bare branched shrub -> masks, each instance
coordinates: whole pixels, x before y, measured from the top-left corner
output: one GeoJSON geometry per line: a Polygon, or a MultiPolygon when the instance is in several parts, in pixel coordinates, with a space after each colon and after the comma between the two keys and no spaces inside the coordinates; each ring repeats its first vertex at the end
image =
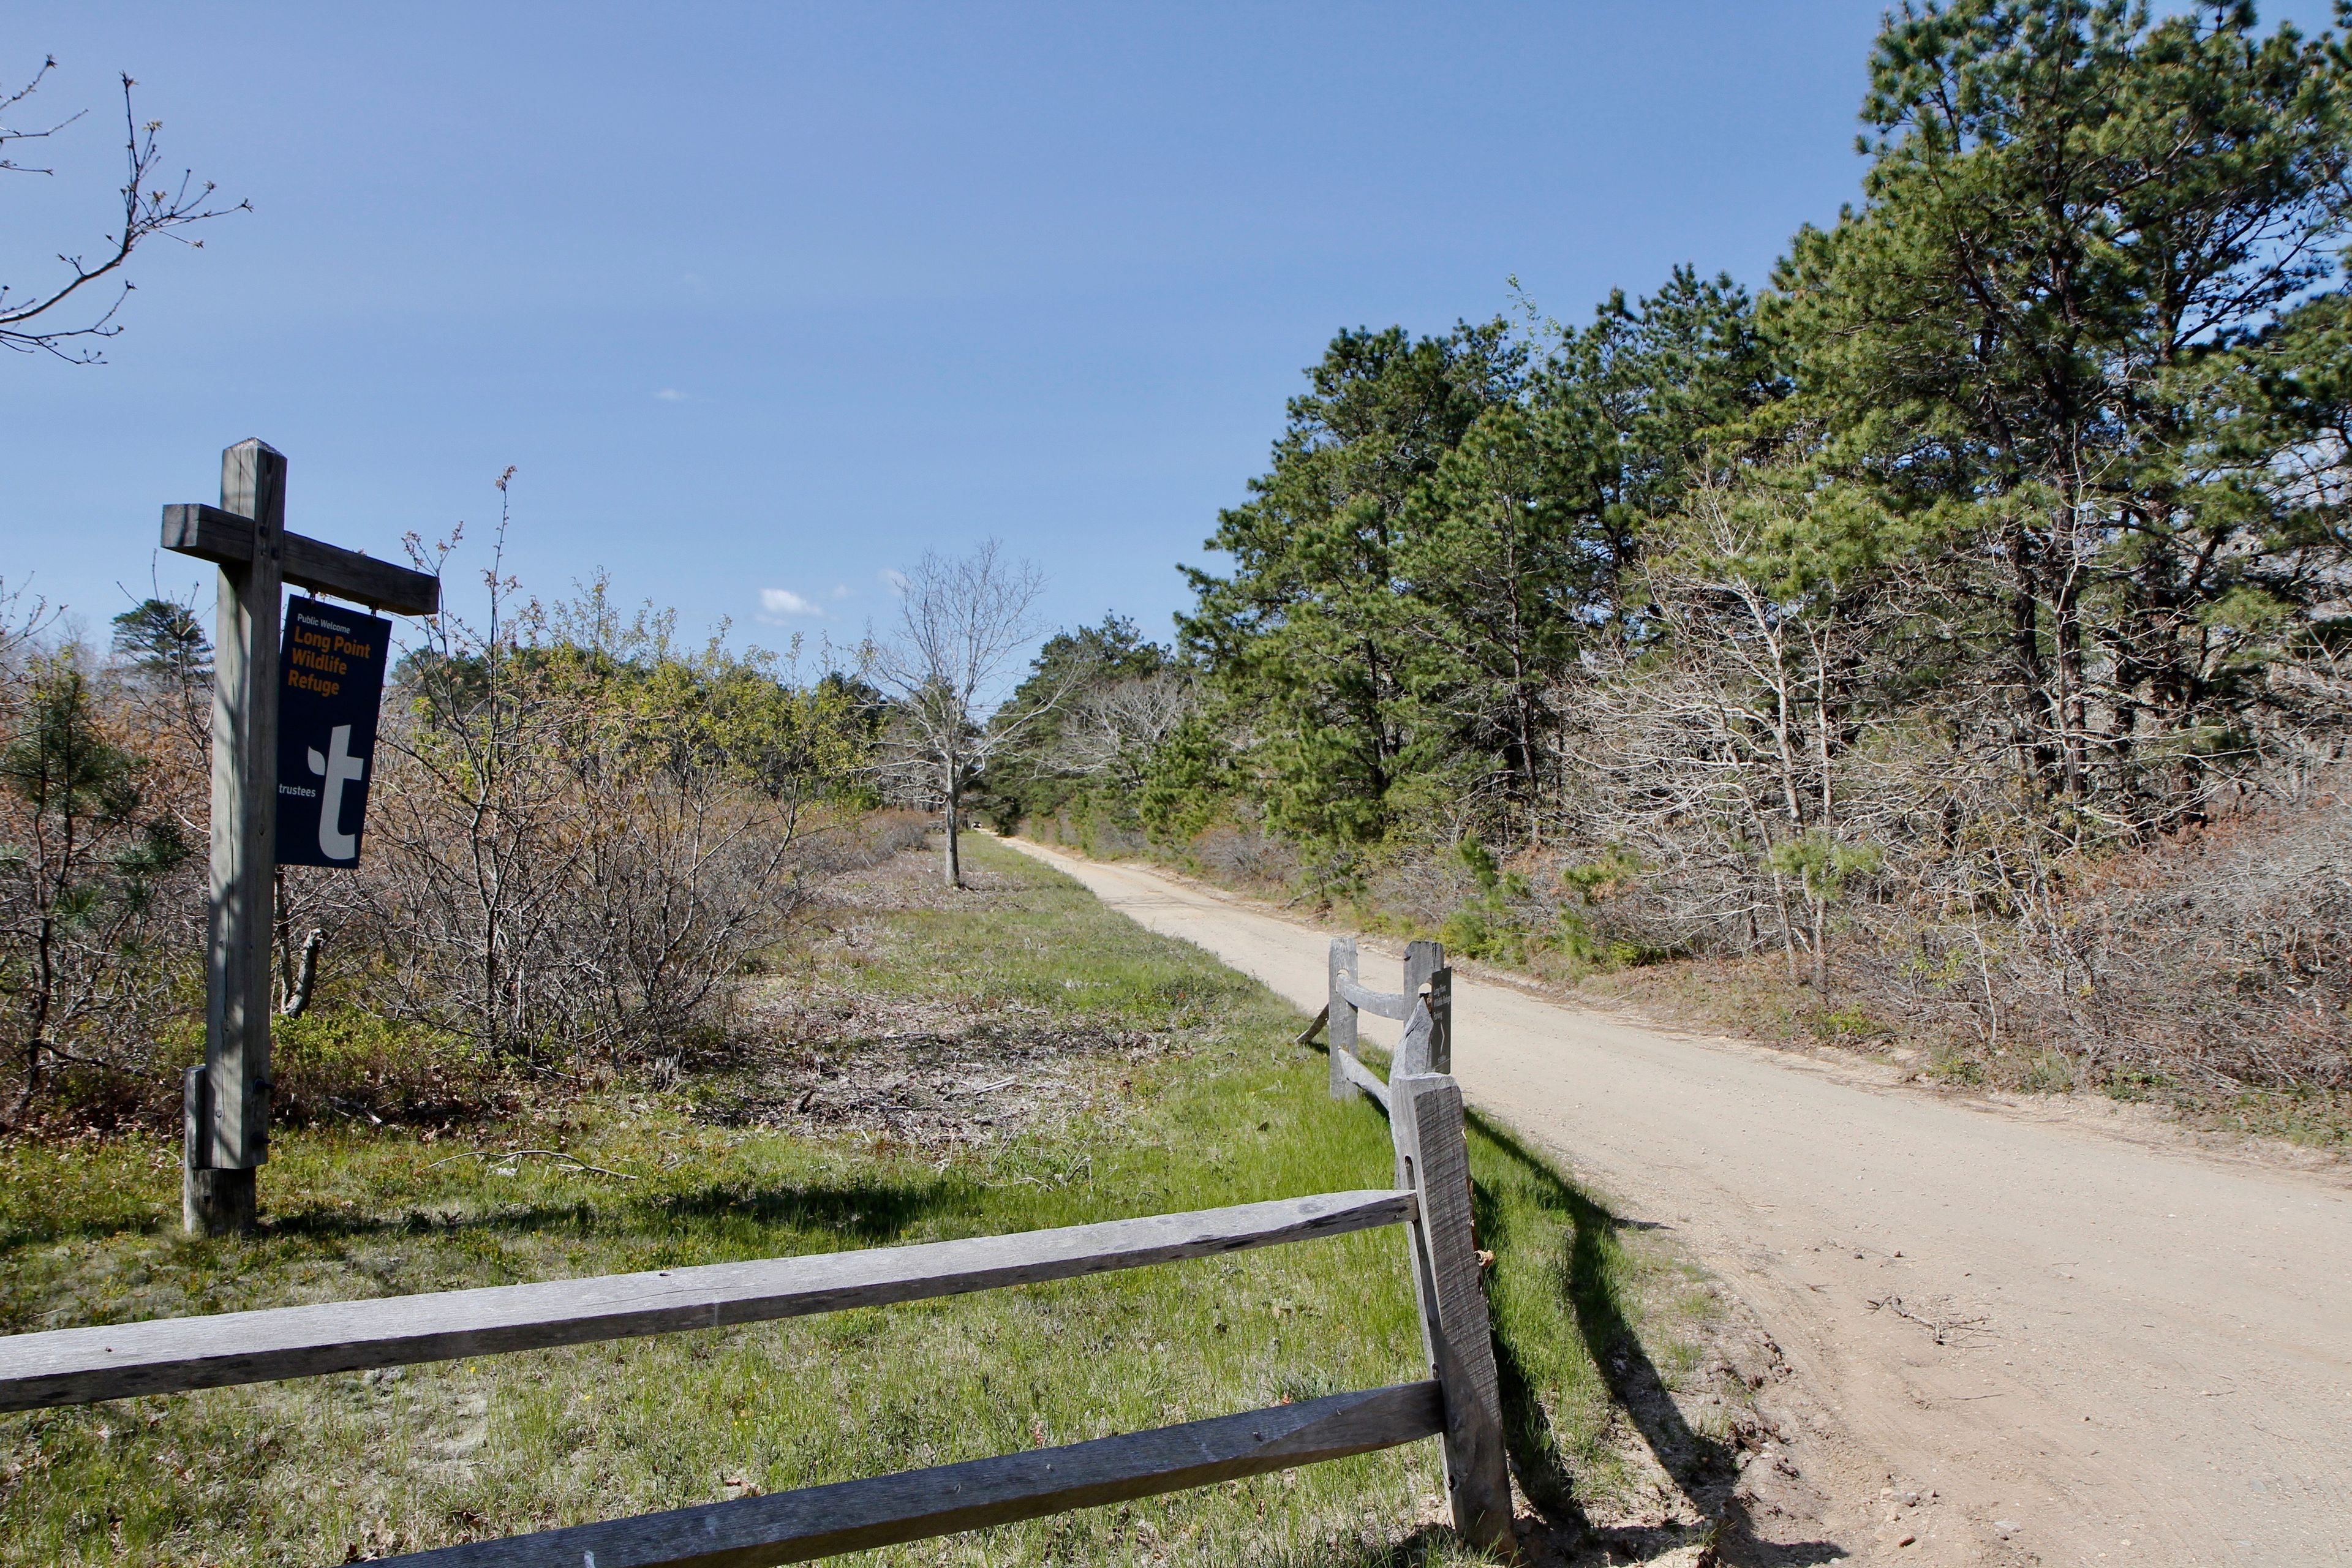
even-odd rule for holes
{"type": "MultiPolygon", "coordinates": [[[[668,615],[617,612],[601,578],[571,601],[546,605],[523,595],[493,552],[481,620],[453,614],[425,624],[387,690],[359,868],[287,868],[278,877],[279,1114],[436,1122],[496,1107],[513,1067],[552,1058],[667,1058],[727,1027],[738,981],[782,940],[816,880],[922,841],[929,824],[919,813],[869,811],[853,787],[868,767],[872,694],[838,677],[803,684],[789,658],[678,644],[668,615]]],[[[117,616],[111,655],[58,643],[45,609],[0,594],[0,1113],[21,1125],[45,1091],[88,1125],[176,1124],[179,1067],[201,1046],[209,797],[210,648],[189,606],[157,597],[117,616]]],[[[447,544],[420,561],[437,570],[447,544]]]]}
{"type": "Polygon", "coordinates": [[[2073,731],[2084,793],[2051,795],[2040,720],[2021,710],[2020,690],[1957,620],[1967,606],[1903,566],[1871,571],[1859,584],[1759,566],[1758,516],[1702,488],[1686,520],[1693,549],[1663,552],[1647,569],[1659,637],[1652,647],[1596,658],[1555,705],[1576,717],[1564,751],[1552,836],[1569,887],[1596,857],[1619,857],[1633,869],[1577,913],[1597,937],[1648,949],[1727,956],[1775,952],[1824,1012],[1838,1000],[1920,1033],[1988,1051],[2058,1051],[2087,1082],[2134,1072],[2216,1088],[2337,1087],[2351,1019],[2339,1000],[2345,816],[2330,795],[2344,744],[2347,686],[2329,644],[2269,666],[2264,698],[2231,740],[2158,736],[2128,747],[2103,725],[2073,731]]]}
{"type": "Polygon", "coordinates": [[[1916,1032],[1995,1052],[2063,1051],[2083,1081],[2177,1085],[2200,1091],[2352,1089],[2352,820],[2344,795],[2322,791],[2298,805],[2257,807],[2146,847],[2075,861],[2021,897],[2000,889],[1935,908],[1893,904],[1867,911],[1839,955],[1844,984],[1916,1032]]]}
{"type": "Polygon", "coordinates": [[[1889,631],[1915,616],[1919,603],[1893,574],[1864,572],[1851,579],[1773,560],[1764,546],[1803,504],[1768,493],[1742,496],[1702,486],[1689,506],[1679,544],[1649,564],[1647,578],[1656,620],[1655,647],[1596,655],[1576,689],[1555,697],[1555,706],[1578,717],[1564,754],[1559,805],[1563,842],[1632,857],[1644,872],[1638,889],[1611,902],[1605,916],[1639,945],[1670,951],[1781,952],[1793,978],[1803,953],[1815,987],[1824,987],[1832,905],[1881,864],[1885,842],[1903,836],[1907,803],[1849,787],[1864,757],[1884,737],[1882,701],[1905,640],[1889,631]]]}
{"type": "Polygon", "coordinates": [[[366,936],[398,1015],[469,1039],[488,1055],[535,1058],[552,1050],[636,1054],[723,1023],[733,980],[751,956],[779,940],[805,893],[810,829],[825,825],[824,797],[858,763],[856,728],[839,695],[791,684],[761,657],[677,649],[667,618],[645,613],[624,625],[599,581],[573,604],[550,609],[520,596],[495,560],[486,576],[488,617],[478,625],[445,613],[403,665],[384,732],[369,857],[361,881],[366,936]]]}
{"type": "Polygon", "coordinates": [[[1215,824],[1199,834],[1188,845],[1193,859],[1213,877],[1263,886],[1281,886],[1298,874],[1300,859],[1290,842],[1267,833],[1260,823],[1244,821],[1215,824]]]}
{"type": "Polygon", "coordinates": [[[1406,856],[1371,879],[1367,893],[1380,908],[1395,912],[1418,926],[1435,931],[1448,916],[1480,891],[1476,879],[1461,854],[1423,853],[1406,856]]]}

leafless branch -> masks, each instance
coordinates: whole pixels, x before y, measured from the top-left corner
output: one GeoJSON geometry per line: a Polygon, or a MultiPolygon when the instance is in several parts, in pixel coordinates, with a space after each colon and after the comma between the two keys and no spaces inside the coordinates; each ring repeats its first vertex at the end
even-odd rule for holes
{"type": "MultiPolygon", "coordinates": [[[[224,205],[214,201],[215,186],[184,171],[175,183],[159,182],[161,121],[139,121],[133,104],[134,81],[127,74],[121,77],[126,178],[120,191],[121,220],[94,260],[82,253],[60,253],[57,258],[69,274],[62,282],[27,293],[0,283],[0,345],[24,353],[45,353],[75,364],[100,363],[103,355],[92,341],[116,336],[122,329],[115,319],[134,286],[125,278],[115,278],[142,244],[163,236],[200,249],[203,240],[187,238],[179,231],[229,213],[252,210],[249,200],[224,205]],[[80,303],[87,290],[110,278],[118,284],[111,299],[92,302],[75,325],[59,325],[55,315],[80,303]]],[[[38,132],[13,132],[0,126],[0,148],[14,141],[47,138],[81,117],[75,115],[38,132]]],[[[56,62],[48,58],[31,82],[0,104],[1,113],[28,99],[56,62]]],[[[29,169],[0,158],[0,171],[48,174],[52,171],[29,169]]]]}
{"type": "Polygon", "coordinates": [[[424,1169],[429,1170],[468,1157],[496,1162],[524,1158],[543,1158],[565,1163],[586,1172],[628,1181],[640,1179],[635,1174],[596,1165],[559,1151],[533,1149],[514,1149],[510,1150],[469,1150],[429,1163],[424,1169]]]}
{"type": "Polygon", "coordinates": [[[1196,705],[1191,682],[1178,671],[1161,672],[1087,688],[1070,699],[1050,762],[1059,771],[1074,776],[1101,780],[1129,791],[1139,787],[1150,757],[1176,731],[1196,705]]]}
{"type": "MultiPolygon", "coordinates": [[[[39,131],[13,130],[4,122],[0,122],[0,172],[53,174],[55,170],[44,167],[36,168],[17,163],[5,151],[8,143],[24,141],[45,140],[83,117],[87,111],[83,110],[39,131]]],[[[0,101],[0,115],[5,115],[33,95],[56,64],[54,57],[47,57],[41,67],[26,85],[0,101]]]]}

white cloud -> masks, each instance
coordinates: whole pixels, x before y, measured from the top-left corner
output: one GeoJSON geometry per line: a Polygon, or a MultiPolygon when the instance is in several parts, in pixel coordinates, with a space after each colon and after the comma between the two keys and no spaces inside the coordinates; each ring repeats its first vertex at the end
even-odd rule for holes
{"type": "Polygon", "coordinates": [[[770,616],[820,616],[824,613],[818,604],[791,590],[780,588],[765,588],[761,591],[761,600],[763,610],[770,616]]]}
{"type": "Polygon", "coordinates": [[[687,395],[678,389],[665,387],[655,392],[654,395],[656,400],[674,403],[687,401],[687,395]]]}
{"type": "Polygon", "coordinates": [[[835,585],[828,596],[836,602],[851,597],[853,591],[845,584],[835,585]]]}
{"type": "Polygon", "coordinates": [[[909,579],[902,573],[895,569],[886,568],[878,573],[879,580],[895,595],[903,596],[909,584],[909,579]]]}

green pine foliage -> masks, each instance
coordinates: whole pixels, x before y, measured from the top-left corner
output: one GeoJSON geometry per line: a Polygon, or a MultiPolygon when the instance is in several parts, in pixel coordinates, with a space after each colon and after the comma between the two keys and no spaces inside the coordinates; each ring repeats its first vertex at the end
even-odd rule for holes
{"type": "Polygon", "coordinates": [[[18,1121],[83,1028],[109,1016],[139,1017],[155,988],[151,974],[161,963],[151,920],[159,885],[192,858],[194,847],[179,818],[154,799],[148,765],[110,727],[88,674],[73,652],[60,652],[32,660],[9,689],[9,725],[0,747],[0,926],[13,939],[0,948],[0,1015],[18,1086],[11,1101],[0,1106],[0,1129],[18,1121]]]}

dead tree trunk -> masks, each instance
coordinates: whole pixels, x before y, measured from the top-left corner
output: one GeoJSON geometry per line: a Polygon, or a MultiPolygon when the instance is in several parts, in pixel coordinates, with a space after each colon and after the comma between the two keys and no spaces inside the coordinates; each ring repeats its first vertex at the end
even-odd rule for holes
{"type": "Polygon", "coordinates": [[[961,889],[959,838],[960,831],[960,791],[951,781],[945,794],[943,866],[945,885],[951,889],[961,889]]]}

